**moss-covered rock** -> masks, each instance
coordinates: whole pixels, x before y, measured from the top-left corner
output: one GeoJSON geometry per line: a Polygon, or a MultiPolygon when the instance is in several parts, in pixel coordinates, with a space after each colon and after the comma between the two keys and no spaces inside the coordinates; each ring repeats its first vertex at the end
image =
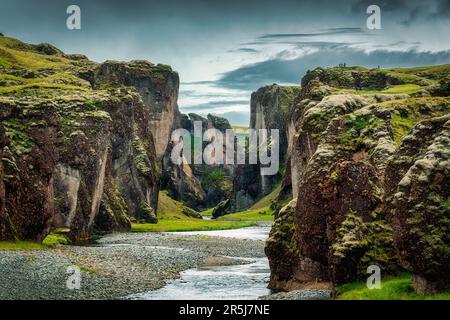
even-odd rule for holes
{"type": "Polygon", "coordinates": [[[268,240],[266,241],[265,252],[269,260],[271,271],[271,276],[269,286],[272,289],[279,289],[286,290],[291,289],[296,285],[293,282],[292,276],[298,267],[299,262],[299,251],[297,245],[295,230],[295,218],[296,200],[292,200],[289,204],[284,207],[276,214],[275,221],[272,227],[268,240]]]}
{"type": "MultiPolygon", "coordinates": [[[[303,88],[291,107],[288,135],[291,147],[289,169],[293,193],[297,202],[294,225],[298,251],[298,261],[295,268],[285,274],[287,283],[301,283],[318,287],[350,281],[364,275],[368,265],[377,264],[384,273],[395,273],[403,267],[415,272],[419,291],[424,287],[444,288],[447,280],[443,267],[447,262],[446,213],[448,193],[445,175],[439,171],[446,159],[446,137],[443,129],[438,130],[441,137],[437,138],[435,128],[449,113],[449,97],[433,97],[426,94],[412,97],[398,89],[399,94],[386,94],[385,88],[407,83],[426,88],[445,76],[446,66],[433,68],[415,69],[369,70],[362,68],[319,68],[307,74],[302,81],[303,88]],[[431,145],[436,153],[427,153],[431,158],[421,161],[431,145]],[[416,176],[410,173],[417,160],[419,165],[416,176]],[[435,188],[429,181],[438,181],[435,188]],[[350,88],[355,85],[359,86],[356,91],[350,88]],[[438,273],[443,281],[436,281],[438,273]]],[[[274,277],[277,273],[277,261],[271,264],[274,277]]]]}
{"type": "Polygon", "coordinates": [[[144,61],[98,64],[81,55],[68,55],[49,44],[31,45],[3,36],[0,40],[0,116],[9,144],[1,147],[4,178],[4,209],[0,210],[0,237],[8,239],[41,240],[53,228],[63,227],[69,230],[68,236],[73,240],[83,240],[89,237],[97,222],[97,231],[127,230],[130,226],[129,218],[144,214],[147,221],[156,219],[159,185],[160,168],[158,152],[163,153],[167,144],[178,92],[178,76],[170,67],[155,65],[144,61]],[[158,133],[163,132],[156,143],[152,132],[156,129],[158,133]]]}
{"type": "Polygon", "coordinates": [[[448,274],[448,267],[450,263],[450,211],[449,207],[450,187],[450,173],[449,169],[450,149],[450,115],[445,116],[419,122],[404,140],[395,154],[390,160],[387,171],[390,175],[389,188],[391,192],[386,205],[392,220],[395,243],[403,266],[413,274],[413,285],[417,292],[421,293],[447,290],[450,286],[450,278],[448,274]]]}

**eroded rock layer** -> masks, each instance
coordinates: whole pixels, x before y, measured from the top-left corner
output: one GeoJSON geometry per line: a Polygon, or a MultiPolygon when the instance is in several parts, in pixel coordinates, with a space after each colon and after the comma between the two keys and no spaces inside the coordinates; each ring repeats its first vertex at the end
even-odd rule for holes
{"type": "Polygon", "coordinates": [[[0,209],[0,239],[40,240],[53,229],[64,229],[73,240],[88,239],[94,229],[104,232],[130,229],[130,219],[155,223],[159,188],[160,162],[166,150],[173,125],[174,115],[177,111],[178,75],[167,66],[157,65],[144,61],[95,63],[80,55],[67,55],[49,45],[28,45],[12,38],[0,37],[0,54],[4,62],[0,67],[0,116],[2,124],[1,139],[2,164],[0,172],[3,176],[0,192],[2,205],[0,209]]]}
{"type": "MultiPolygon", "coordinates": [[[[293,194],[297,201],[294,221],[277,219],[271,234],[281,239],[294,239],[291,244],[283,246],[297,250],[275,250],[277,243],[269,240],[266,251],[271,262],[271,287],[289,290],[312,286],[324,287],[352,281],[366,274],[367,266],[378,265],[384,274],[405,268],[413,274],[415,290],[419,292],[442,290],[450,286],[448,275],[450,239],[448,198],[450,194],[448,119],[450,112],[450,99],[443,94],[435,94],[446,84],[440,78],[448,76],[448,67],[443,66],[428,69],[387,71],[378,69],[350,68],[317,69],[308,73],[302,81],[302,90],[289,109],[291,116],[288,125],[288,148],[290,156],[290,175],[293,194]],[[292,261],[287,267],[282,267],[285,261],[292,261]]],[[[291,204],[280,212],[288,212],[293,209],[291,204]]]]}

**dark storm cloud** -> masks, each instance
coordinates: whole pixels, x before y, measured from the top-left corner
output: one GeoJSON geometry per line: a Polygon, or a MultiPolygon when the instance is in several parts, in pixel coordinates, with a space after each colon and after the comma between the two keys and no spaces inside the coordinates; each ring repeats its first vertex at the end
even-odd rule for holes
{"type": "Polygon", "coordinates": [[[420,66],[450,63],[450,50],[433,53],[431,52],[419,52],[414,50],[406,51],[395,51],[379,50],[368,53],[361,50],[350,48],[343,48],[336,50],[324,50],[295,59],[291,60],[274,59],[242,67],[224,74],[216,84],[228,88],[236,88],[252,90],[264,85],[270,84],[275,82],[280,83],[298,83],[307,70],[320,66],[324,67],[331,66],[335,66],[341,63],[354,66],[359,65],[369,67],[375,67],[380,66],[383,68],[420,66]]]}
{"type": "Polygon", "coordinates": [[[240,48],[227,51],[230,53],[236,52],[251,53],[258,53],[261,51],[251,48],[247,48],[243,47],[245,48],[240,48]]]}
{"type": "Polygon", "coordinates": [[[450,19],[450,0],[437,0],[435,3],[431,2],[425,5],[423,4],[419,5],[411,10],[405,20],[400,23],[406,26],[410,26],[414,24],[425,23],[435,20],[450,19]]]}
{"type": "Polygon", "coordinates": [[[414,23],[418,21],[418,20],[427,16],[429,16],[429,8],[424,5],[420,5],[415,8],[409,12],[407,19],[406,19],[400,23],[406,26],[409,26],[414,23]]]}
{"type": "Polygon", "coordinates": [[[450,0],[439,0],[437,6],[437,7],[435,12],[431,14],[431,18],[439,18],[450,19],[450,0]]]}
{"type": "Polygon", "coordinates": [[[352,5],[350,10],[354,13],[363,12],[364,13],[368,6],[375,4],[379,6],[382,10],[390,12],[391,11],[403,10],[404,9],[409,8],[409,4],[415,1],[407,0],[376,0],[378,1],[370,0],[355,0],[352,5]]]}

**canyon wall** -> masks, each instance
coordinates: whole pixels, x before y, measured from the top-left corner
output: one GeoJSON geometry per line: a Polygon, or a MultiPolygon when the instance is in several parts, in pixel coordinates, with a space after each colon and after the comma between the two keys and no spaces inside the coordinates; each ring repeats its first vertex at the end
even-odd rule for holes
{"type": "Polygon", "coordinates": [[[80,55],[66,55],[52,46],[29,45],[14,39],[2,37],[0,41],[0,55],[11,64],[1,66],[0,115],[6,138],[2,140],[2,173],[4,177],[0,191],[2,207],[0,213],[0,239],[42,240],[52,229],[64,230],[72,240],[86,240],[95,229],[100,232],[129,229],[131,220],[151,222],[155,223],[161,170],[161,160],[166,151],[176,112],[179,82],[178,75],[167,66],[153,64],[145,61],[117,62],[110,61],[99,65],[80,55]],[[33,61],[33,65],[19,58],[26,55],[33,61]]]}
{"type": "MultiPolygon", "coordinates": [[[[281,177],[284,173],[285,164],[288,147],[288,110],[289,106],[297,95],[299,91],[299,87],[280,86],[275,84],[270,86],[262,87],[252,94],[250,106],[250,129],[278,129],[279,133],[280,153],[279,152],[280,169],[278,174],[270,176],[262,176],[260,172],[260,168],[259,164],[248,164],[236,166],[233,181],[233,192],[231,204],[233,211],[241,211],[248,208],[259,199],[271,192],[276,184],[280,181],[281,177]]],[[[285,190],[286,198],[290,197],[290,190],[285,190]]]]}
{"type": "Polygon", "coordinates": [[[434,83],[440,82],[439,87],[446,88],[444,79],[448,72],[436,73],[435,69],[410,71],[404,77],[399,69],[394,72],[376,69],[352,68],[319,68],[310,72],[303,78],[301,91],[290,108],[288,131],[292,191],[295,200],[278,213],[266,249],[272,270],[270,286],[277,289],[290,290],[312,287],[329,288],[364,277],[368,266],[375,265],[380,267],[384,276],[405,269],[413,274],[413,284],[417,292],[432,292],[450,287],[448,272],[450,243],[448,238],[450,211],[448,205],[450,189],[448,122],[450,118],[450,101],[444,90],[436,90],[434,83]],[[406,81],[415,88],[414,92],[401,93],[406,81]],[[395,87],[400,94],[389,94],[387,89],[395,87]]]}
{"type": "MultiPolygon", "coordinates": [[[[234,165],[222,164],[215,164],[211,165],[203,164],[185,163],[180,166],[173,164],[170,158],[171,151],[173,147],[173,142],[169,147],[163,162],[162,188],[169,191],[171,198],[182,201],[191,207],[197,210],[202,210],[207,208],[214,207],[224,200],[229,198],[231,194],[232,183],[231,183],[234,172],[234,165]]],[[[216,129],[225,134],[226,130],[232,128],[227,119],[209,113],[206,118],[194,113],[190,113],[189,115],[179,114],[176,117],[174,129],[182,128],[188,131],[194,137],[194,122],[201,123],[203,133],[209,129],[216,129]]],[[[202,142],[203,149],[209,142],[202,142]]],[[[225,149],[226,140],[224,140],[224,157],[226,148],[225,149]]],[[[192,142],[196,141],[200,138],[193,138],[192,142]]],[[[183,150],[185,155],[188,150],[183,150]]],[[[193,155],[191,161],[195,161],[193,155]]],[[[191,148],[195,147],[191,144],[191,148]]]]}

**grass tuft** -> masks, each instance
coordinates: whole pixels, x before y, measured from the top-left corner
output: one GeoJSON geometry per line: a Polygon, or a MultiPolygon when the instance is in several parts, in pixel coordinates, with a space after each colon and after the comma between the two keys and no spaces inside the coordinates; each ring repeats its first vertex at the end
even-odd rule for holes
{"type": "Polygon", "coordinates": [[[356,282],[343,285],[336,288],[339,300],[450,300],[450,290],[446,292],[438,294],[432,294],[420,295],[415,293],[412,287],[411,275],[407,274],[403,274],[396,277],[391,277],[383,279],[381,283],[381,289],[375,289],[369,290],[364,282],[356,282]]]}

